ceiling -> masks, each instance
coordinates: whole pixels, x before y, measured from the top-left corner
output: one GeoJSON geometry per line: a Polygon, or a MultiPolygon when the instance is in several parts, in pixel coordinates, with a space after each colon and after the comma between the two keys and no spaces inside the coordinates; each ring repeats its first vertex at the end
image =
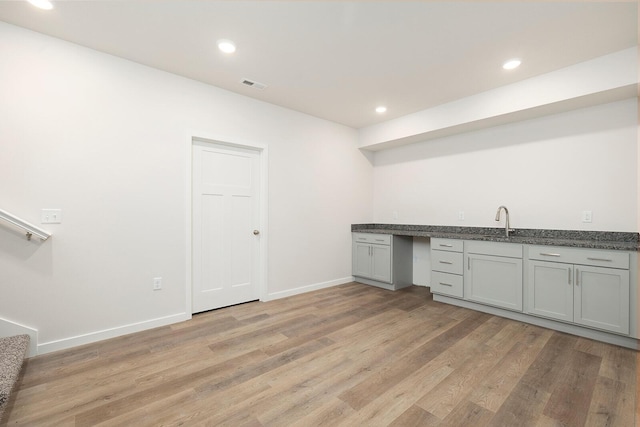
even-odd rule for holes
{"type": "Polygon", "coordinates": [[[638,41],[638,7],[636,2],[511,2],[355,1],[236,1],[180,0],[54,1],[55,7],[49,11],[40,10],[23,1],[0,1],[0,20],[287,108],[357,128],[378,123],[637,45],[638,41]],[[222,37],[236,42],[237,52],[231,55],[218,51],[216,41],[222,37]],[[523,62],[520,68],[510,71],[501,69],[503,61],[518,56],[523,62]],[[243,85],[241,79],[249,79],[268,85],[263,91],[243,85]],[[389,110],[381,115],[373,110],[383,103],[389,110]]]}

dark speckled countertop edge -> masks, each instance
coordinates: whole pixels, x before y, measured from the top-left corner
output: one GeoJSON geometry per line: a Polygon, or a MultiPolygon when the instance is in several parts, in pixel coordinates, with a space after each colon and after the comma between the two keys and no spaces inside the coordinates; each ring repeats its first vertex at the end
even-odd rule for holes
{"type": "Polygon", "coordinates": [[[488,241],[523,244],[529,244],[551,246],[561,246],[583,248],[631,251],[640,251],[639,241],[640,237],[639,233],[626,232],[534,229],[517,229],[507,238],[504,234],[504,228],[467,227],[395,224],[351,224],[351,231],[355,232],[389,234],[403,236],[488,241]]]}

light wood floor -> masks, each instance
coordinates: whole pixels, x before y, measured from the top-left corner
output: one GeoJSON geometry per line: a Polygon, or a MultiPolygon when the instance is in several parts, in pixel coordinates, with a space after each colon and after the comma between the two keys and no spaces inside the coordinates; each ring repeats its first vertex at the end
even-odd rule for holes
{"type": "Polygon", "coordinates": [[[461,308],[434,302],[426,288],[415,287],[393,292],[353,283],[266,303],[255,302],[197,315],[191,321],[29,359],[4,421],[11,425],[76,425],[153,426],[164,425],[259,426],[554,426],[636,426],[636,352],[461,308]]]}

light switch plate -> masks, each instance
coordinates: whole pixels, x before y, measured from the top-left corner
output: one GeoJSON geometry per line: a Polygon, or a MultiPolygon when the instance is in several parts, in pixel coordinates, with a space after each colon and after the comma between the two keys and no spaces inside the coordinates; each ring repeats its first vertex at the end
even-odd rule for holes
{"type": "Polygon", "coordinates": [[[41,209],[41,224],[57,224],[61,223],[62,219],[62,214],[61,209],[41,209]]]}

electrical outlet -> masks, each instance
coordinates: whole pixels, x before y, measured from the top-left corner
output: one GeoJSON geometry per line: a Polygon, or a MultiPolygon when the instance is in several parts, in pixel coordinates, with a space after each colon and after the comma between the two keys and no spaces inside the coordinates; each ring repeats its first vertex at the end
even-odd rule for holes
{"type": "Polygon", "coordinates": [[[459,211],[458,214],[458,220],[462,221],[463,219],[464,221],[465,217],[464,211],[459,211]]]}
{"type": "Polygon", "coordinates": [[[393,211],[392,214],[392,216],[394,220],[398,220],[399,216],[397,211],[393,211]]]}
{"type": "Polygon", "coordinates": [[[161,277],[157,277],[153,279],[153,290],[161,290],[162,288],[162,279],[161,277]]]}
{"type": "Polygon", "coordinates": [[[41,224],[56,224],[61,223],[62,219],[62,214],[61,209],[41,209],[41,224]]]}
{"type": "Polygon", "coordinates": [[[592,221],[592,211],[583,211],[582,214],[582,222],[585,223],[591,223],[592,221]]]}

